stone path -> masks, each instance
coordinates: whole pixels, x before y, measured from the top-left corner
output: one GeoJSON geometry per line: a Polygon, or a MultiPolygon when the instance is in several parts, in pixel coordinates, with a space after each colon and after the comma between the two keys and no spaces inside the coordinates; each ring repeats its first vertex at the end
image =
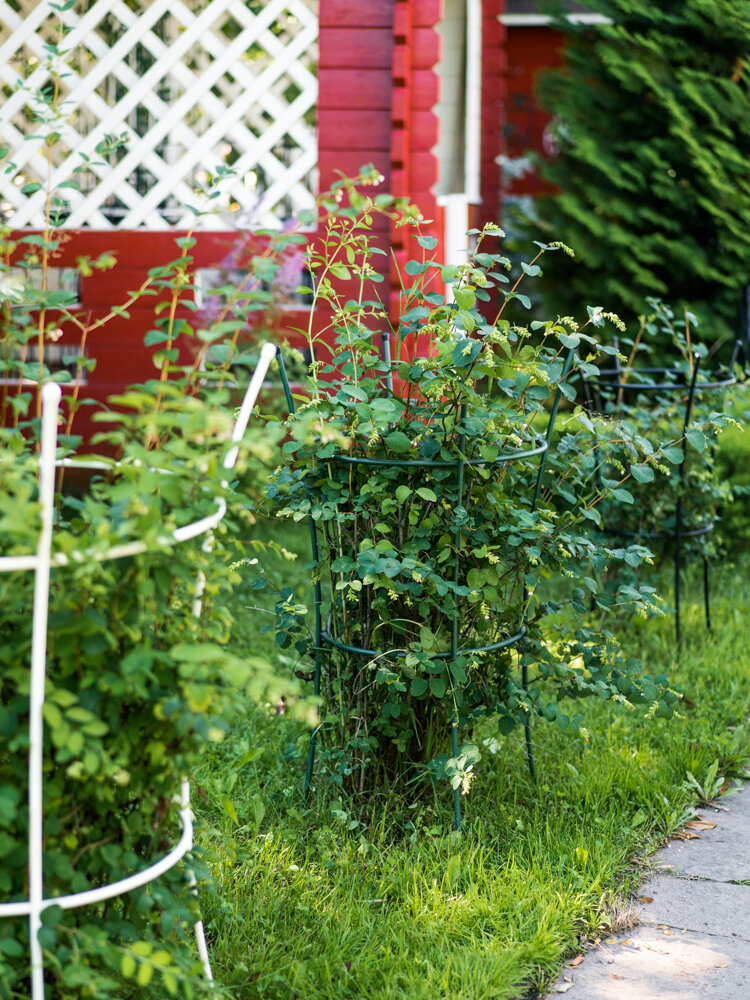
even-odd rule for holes
{"type": "Polygon", "coordinates": [[[577,968],[567,967],[546,997],[553,1000],[563,994],[567,1000],[744,1000],[750,999],[750,781],[738,794],[720,801],[728,811],[708,808],[700,812],[700,819],[716,824],[715,828],[699,831],[699,839],[670,841],[655,857],[656,873],[640,890],[641,903],[635,929],[588,952],[577,968]]]}

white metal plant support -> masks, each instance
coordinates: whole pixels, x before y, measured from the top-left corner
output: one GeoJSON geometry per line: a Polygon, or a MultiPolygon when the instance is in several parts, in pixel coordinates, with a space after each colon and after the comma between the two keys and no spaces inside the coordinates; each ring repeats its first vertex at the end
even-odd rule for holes
{"type": "MultiPolygon", "coordinates": [[[[66,909],[77,908],[122,895],[153,881],[176,864],[193,847],[193,820],[189,802],[189,785],[185,778],[180,790],[182,833],[176,846],[159,860],[141,871],[120,881],[86,891],[59,897],[45,897],[43,882],[43,710],[45,691],[50,570],[68,565],[71,560],[63,553],[52,553],[55,470],[59,463],[56,458],[58,409],[61,397],[60,385],[49,383],[42,389],[42,421],[39,484],[39,497],[41,508],[41,529],[36,554],[0,558],[0,572],[31,570],[35,573],[31,666],[28,779],[28,848],[29,900],[0,903],[0,918],[29,916],[31,963],[31,1000],[45,1000],[43,952],[38,938],[44,908],[54,905],[66,909]]],[[[274,345],[264,344],[260,359],[246,393],[232,433],[232,445],[223,462],[223,468],[228,471],[234,467],[243,437],[268,368],[275,355],[274,345]]],[[[215,513],[177,529],[161,540],[166,545],[177,544],[205,535],[204,547],[210,545],[211,532],[224,517],[227,502],[217,496],[215,513]]],[[[136,541],[114,547],[103,553],[78,553],[76,558],[101,562],[146,552],[149,548],[144,542],[136,541]]],[[[212,978],[202,921],[195,925],[197,945],[206,978],[212,978]]],[[[200,614],[203,581],[199,579],[194,614],[200,614]]],[[[99,467],[97,463],[66,462],[80,468],[99,467]]]]}

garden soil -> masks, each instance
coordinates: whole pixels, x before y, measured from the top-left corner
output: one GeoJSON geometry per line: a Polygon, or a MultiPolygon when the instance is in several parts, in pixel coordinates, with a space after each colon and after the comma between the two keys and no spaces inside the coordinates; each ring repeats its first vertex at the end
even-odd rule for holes
{"type": "Polygon", "coordinates": [[[736,795],[724,796],[718,804],[707,807],[679,836],[691,839],[673,839],[655,855],[652,875],[639,891],[635,910],[636,924],[629,932],[604,940],[575,966],[569,965],[545,997],[554,1000],[563,993],[567,1000],[746,1000],[750,997],[750,781],[736,795]]]}

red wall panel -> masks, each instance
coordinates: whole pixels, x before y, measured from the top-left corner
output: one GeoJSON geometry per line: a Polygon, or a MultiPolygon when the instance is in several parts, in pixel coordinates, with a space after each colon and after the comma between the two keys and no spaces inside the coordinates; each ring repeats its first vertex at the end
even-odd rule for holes
{"type": "MultiPolygon", "coordinates": [[[[562,64],[563,37],[560,32],[546,26],[512,26],[507,29],[507,96],[505,106],[504,121],[507,155],[511,157],[523,156],[530,149],[544,154],[544,131],[549,122],[549,116],[539,108],[535,95],[536,83],[539,73],[546,68],[555,68],[562,64]]],[[[530,174],[510,184],[509,193],[514,194],[535,195],[547,189],[535,175],[530,174]]]]}

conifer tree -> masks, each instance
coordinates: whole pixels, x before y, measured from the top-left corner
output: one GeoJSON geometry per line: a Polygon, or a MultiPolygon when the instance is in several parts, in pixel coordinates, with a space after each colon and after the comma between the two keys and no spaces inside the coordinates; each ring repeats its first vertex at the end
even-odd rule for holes
{"type": "Polygon", "coordinates": [[[538,198],[533,212],[537,220],[524,222],[525,235],[544,240],[562,239],[575,249],[579,264],[567,267],[554,296],[567,293],[571,302],[584,301],[620,312],[627,321],[643,311],[646,295],[688,305],[701,317],[703,336],[714,340],[734,336],[743,290],[750,272],[750,0],[587,0],[586,6],[610,19],[611,24],[565,25],[568,38],[564,69],[543,74],[539,94],[542,106],[553,115],[559,154],[540,164],[541,175],[555,187],[555,194],[538,198]]]}

